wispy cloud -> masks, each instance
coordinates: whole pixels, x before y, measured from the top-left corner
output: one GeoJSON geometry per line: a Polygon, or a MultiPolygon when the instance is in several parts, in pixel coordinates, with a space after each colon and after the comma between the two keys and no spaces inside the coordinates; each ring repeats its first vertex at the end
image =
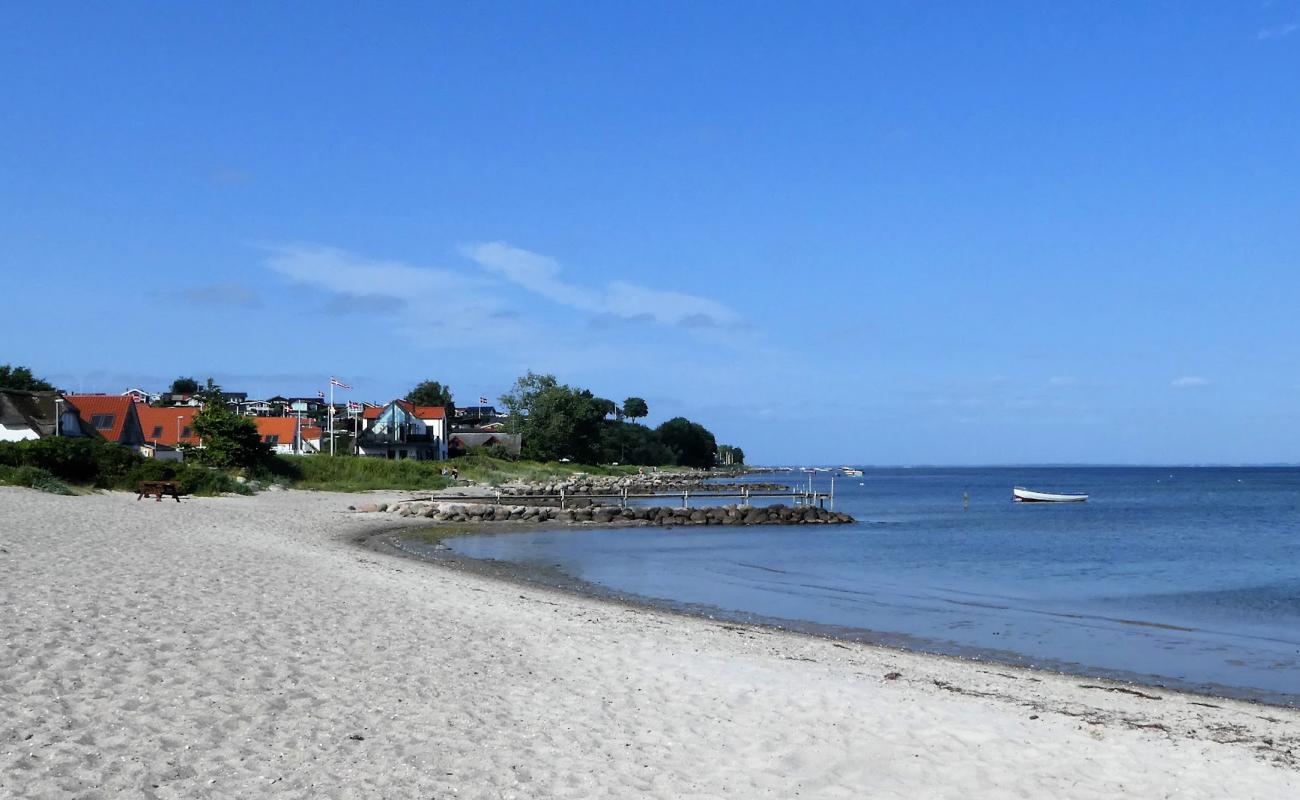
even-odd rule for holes
{"type": "Polygon", "coordinates": [[[597,315],[610,315],[625,319],[643,319],[662,324],[691,328],[735,326],[740,320],[739,315],[722,303],[692,294],[650,288],[624,281],[614,281],[598,288],[591,288],[564,281],[561,276],[561,267],[554,259],[501,242],[467,244],[460,248],[462,253],[488,272],[560,305],[597,315]]]}
{"type": "Polygon", "coordinates": [[[1256,39],[1261,40],[1278,39],[1289,36],[1300,30],[1300,23],[1295,22],[1291,22],[1261,29],[1257,32],[1256,39]]]}
{"type": "Polygon", "coordinates": [[[482,344],[506,342],[526,334],[513,310],[481,278],[452,270],[414,265],[403,261],[374,259],[337,248],[311,244],[293,244],[267,247],[266,267],[286,278],[325,293],[323,310],[330,314],[372,315],[386,320],[399,332],[418,341],[445,346],[473,343],[482,344]]]}
{"type": "Polygon", "coordinates": [[[1212,382],[1205,377],[1188,375],[1190,376],[1182,376],[1175,379],[1170,384],[1172,388],[1179,389],[1187,389],[1203,387],[1208,385],[1212,382]]]}
{"type": "Polygon", "coordinates": [[[260,306],[263,302],[257,291],[251,287],[240,283],[219,283],[206,285],[159,291],[157,296],[167,299],[178,300],[189,304],[231,307],[242,307],[251,308],[260,306]]]}

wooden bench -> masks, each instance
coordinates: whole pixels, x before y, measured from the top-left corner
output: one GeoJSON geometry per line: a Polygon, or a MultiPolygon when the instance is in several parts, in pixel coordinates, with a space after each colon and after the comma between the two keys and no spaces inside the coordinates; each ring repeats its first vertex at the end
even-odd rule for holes
{"type": "Polygon", "coordinates": [[[174,481],[143,481],[138,483],[137,490],[137,502],[147,495],[156,495],[156,502],[160,502],[165,494],[170,495],[179,503],[179,484],[174,481]]]}

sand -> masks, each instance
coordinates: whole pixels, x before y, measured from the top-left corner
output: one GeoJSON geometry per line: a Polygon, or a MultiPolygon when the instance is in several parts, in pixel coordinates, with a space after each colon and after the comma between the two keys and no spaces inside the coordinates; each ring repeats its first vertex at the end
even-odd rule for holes
{"type": "Polygon", "coordinates": [[[363,550],[353,540],[392,517],[345,512],[356,496],[301,492],[156,503],[125,494],[64,497],[0,488],[0,797],[336,797],[340,798],[787,797],[831,798],[1172,797],[1300,797],[1300,713],[1292,710],[1132,687],[827,640],[622,606],[363,550]]]}

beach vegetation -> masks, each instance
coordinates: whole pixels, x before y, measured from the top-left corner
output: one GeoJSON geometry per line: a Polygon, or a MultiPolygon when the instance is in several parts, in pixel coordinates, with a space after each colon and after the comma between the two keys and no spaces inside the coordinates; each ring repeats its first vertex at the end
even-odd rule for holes
{"type": "Polygon", "coordinates": [[[383,459],[362,456],[317,454],[306,456],[279,455],[276,459],[280,474],[286,476],[292,488],[328,491],[352,492],[376,490],[436,490],[452,485],[451,479],[442,474],[446,462],[383,459]]]}
{"type": "Polygon", "coordinates": [[[226,493],[250,494],[251,490],[227,471],[208,468],[188,462],[158,461],[144,458],[124,445],[91,438],[50,438],[17,442],[0,442],[0,481],[12,485],[26,485],[51,491],[59,487],[44,479],[45,475],[67,486],[104,489],[134,490],[139,482],[150,480],[172,480],[178,482],[184,494],[211,495],[226,493]],[[37,478],[44,484],[40,487],[32,484],[37,478]]]}
{"type": "Polygon", "coordinates": [[[0,465],[0,485],[20,486],[54,494],[71,495],[76,493],[70,486],[57,478],[48,471],[37,467],[25,466],[12,467],[0,465]]]}
{"type": "Polygon", "coordinates": [[[40,378],[35,377],[29,367],[6,364],[0,364],[0,389],[5,389],[27,391],[51,391],[55,388],[52,384],[40,378]]]}

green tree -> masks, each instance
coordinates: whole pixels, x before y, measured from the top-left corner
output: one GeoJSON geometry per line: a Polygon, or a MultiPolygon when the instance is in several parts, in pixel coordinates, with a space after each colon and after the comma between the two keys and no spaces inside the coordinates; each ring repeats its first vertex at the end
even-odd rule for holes
{"type": "Polygon", "coordinates": [[[554,375],[533,373],[530,369],[524,376],[517,379],[510,393],[500,396],[500,401],[512,418],[526,416],[529,408],[537,395],[544,391],[558,386],[558,382],[554,375]]]}
{"type": "Polygon", "coordinates": [[[251,470],[268,464],[272,454],[271,448],[262,442],[255,423],[251,418],[236,414],[220,402],[208,402],[193,416],[193,428],[204,446],[194,454],[202,463],[219,468],[242,468],[251,470]]]}
{"type": "Polygon", "coordinates": [[[0,368],[0,389],[10,389],[28,391],[52,391],[55,387],[44,380],[35,377],[29,368],[22,366],[12,366],[4,363],[0,368]]]}
{"type": "Polygon", "coordinates": [[[655,429],[661,442],[672,451],[676,465],[705,469],[714,465],[717,448],[715,437],[706,428],[683,417],[676,417],[665,422],[655,429]]]}
{"type": "Polygon", "coordinates": [[[193,395],[198,393],[199,389],[199,384],[197,380],[192,377],[179,377],[171,383],[170,393],[176,395],[193,395]]]}
{"type": "Polygon", "coordinates": [[[511,392],[500,399],[511,414],[509,429],[522,435],[523,457],[538,460],[555,460],[566,458],[583,463],[595,463],[600,457],[601,427],[607,409],[604,403],[589,391],[559,384],[553,376],[536,374],[531,371],[517,380],[511,392]]]}
{"type": "Polygon", "coordinates": [[[644,425],[619,421],[605,420],[602,427],[600,461],[605,464],[614,462],[647,466],[662,466],[674,463],[675,454],[662,443],[656,433],[644,425]]]}
{"type": "Polygon", "coordinates": [[[648,416],[648,405],[644,399],[637,397],[629,397],[623,402],[622,409],[622,413],[625,417],[634,420],[648,416]]]}
{"type": "Polygon", "coordinates": [[[435,380],[425,380],[420,383],[409,392],[404,399],[417,406],[444,407],[449,421],[454,414],[455,410],[452,392],[449,386],[446,386],[435,380]]]}

